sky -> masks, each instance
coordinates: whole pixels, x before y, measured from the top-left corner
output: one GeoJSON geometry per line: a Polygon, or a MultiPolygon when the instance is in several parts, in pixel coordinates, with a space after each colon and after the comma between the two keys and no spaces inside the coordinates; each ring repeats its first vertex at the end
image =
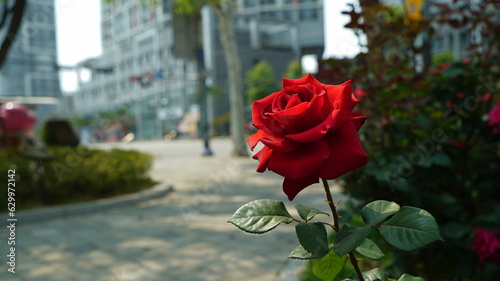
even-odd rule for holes
{"type": "MultiPolygon", "coordinates": [[[[74,66],[79,62],[88,58],[97,56],[101,54],[100,11],[101,0],[56,0],[56,14],[58,46],[58,60],[60,65],[65,66],[74,66]]],[[[359,48],[355,37],[352,32],[343,28],[349,17],[341,15],[340,11],[347,10],[346,3],[351,3],[356,0],[324,0],[325,38],[325,53],[323,57],[328,57],[335,56],[339,57],[348,56],[353,56],[359,52],[359,48]]],[[[63,92],[71,92],[77,90],[77,81],[75,73],[70,71],[66,71],[61,74],[61,86],[63,92]]],[[[306,72],[310,67],[314,68],[314,64],[312,59],[305,59],[305,64],[306,72]]]]}

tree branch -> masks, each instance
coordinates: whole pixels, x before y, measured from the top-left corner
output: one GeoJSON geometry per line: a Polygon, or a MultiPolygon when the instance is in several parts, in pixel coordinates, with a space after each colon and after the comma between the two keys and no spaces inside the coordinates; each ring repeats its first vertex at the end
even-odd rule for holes
{"type": "Polygon", "coordinates": [[[10,23],[9,28],[4,39],[0,48],[0,68],[2,67],[7,57],[10,48],[16,38],[19,29],[21,25],[25,9],[26,4],[26,0],[17,0],[11,10],[12,15],[12,19],[10,23]]]}

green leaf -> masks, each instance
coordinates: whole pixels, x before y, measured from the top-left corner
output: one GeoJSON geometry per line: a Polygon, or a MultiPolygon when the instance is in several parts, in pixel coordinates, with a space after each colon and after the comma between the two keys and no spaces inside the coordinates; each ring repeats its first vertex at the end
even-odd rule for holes
{"type": "Polygon", "coordinates": [[[385,221],[391,216],[397,212],[401,207],[396,203],[383,200],[379,200],[370,203],[365,206],[361,211],[364,222],[373,226],[377,226],[385,221]]]}
{"type": "Polygon", "coordinates": [[[443,240],[440,235],[438,226],[431,214],[424,210],[414,207],[404,206],[395,214],[393,218],[382,224],[379,230],[381,234],[388,243],[401,250],[410,251],[417,249],[437,240],[443,240]]]}
{"type": "Polygon", "coordinates": [[[294,259],[304,260],[313,259],[318,259],[318,257],[313,254],[309,252],[301,245],[300,245],[295,248],[292,251],[289,255],[288,257],[294,259]]]}
{"type": "Polygon", "coordinates": [[[356,252],[366,257],[367,258],[374,260],[379,260],[385,256],[383,252],[381,250],[373,241],[369,239],[365,239],[365,241],[359,246],[355,249],[356,252]]]}
{"type": "Polygon", "coordinates": [[[318,209],[310,207],[305,205],[299,204],[298,203],[295,207],[299,214],[301,218],[307,221],[311,220],[315,215],[320,214],[324,214],[329,216],[329,214],[318,209]]]}
{"type": "Polygon", "coordinates": [[[283,202],[269,199],[260,199],[247,203],[239,208],[228,222],[233,224],[246,232],[259,234],[267,232],[273,229],[281,223],[289,223],[293,221],[292,217],[286,209],[283,202]]]}
{"type": "Polygon", "coordinates": [[[310,260],[313,275],[320,279],[324,281],[333,281],[337,275],[341,272],[345,265],[348,256],[339,257],[334,251],[330,251],[328,254],[319,260],[310,260]]]}
{"type": "Polygon", "coordinates": [[[364,272],[362,274],[365,280],[366,281],[386,281],[388,280],[386,275],[385,272],[384,272],[377,268],[371,270],[370,271],[364,272]]]}
{"type": "Polygon", "coordinates": [[[312,223],[300,223],[296,225],[296,232],[298,239],[300,243],[304,248],[304,249],[313,254],[319,258],[321,258],[327,254],[329,250],[327,239],[327,233],[325,228],[323,224],[318,222],[312,223]]]}
{"type": "Polygon", "coordinates": [[[334,248],[336,253],[340,256],[342,256],[352,251],[362,244],[370,233],[371,228],[370,224],[363,227],[359,228],[354,227],[347,224],[342,227],[342,228],[337,234],[334,240],[334,248]]]}
{"type": "Polygon", "coordinates": [[[420,277],[415,277],[408,274],[404,274],[396,281],[424,281],[426,280],[420,277]]]}

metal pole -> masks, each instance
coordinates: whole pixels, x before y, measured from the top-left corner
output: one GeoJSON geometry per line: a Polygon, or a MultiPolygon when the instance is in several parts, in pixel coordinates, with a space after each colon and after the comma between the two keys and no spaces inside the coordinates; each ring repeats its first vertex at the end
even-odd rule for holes
{"type": "Polygon", "coordinates": [[[201,116],[200,125],[200,131],[202,135],[203,139],[204,150],[203,151],[202,156],[212,156],[213,152],[211,151],[209,141],[210,141],[209,136],[208,116],[207,101],[207,91],[205,75],[205,71],[203,55],[203,51],[202,49],[198,51],[197,62],[198,74],[198,78],[200,93],[200,112],[201,116]]]}

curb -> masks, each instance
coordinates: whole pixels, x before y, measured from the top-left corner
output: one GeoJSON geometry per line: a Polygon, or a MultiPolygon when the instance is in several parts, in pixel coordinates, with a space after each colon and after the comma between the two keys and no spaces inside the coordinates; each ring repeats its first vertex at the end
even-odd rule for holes
{"type": "MultiPolygon", "coordinates": [[[[37,209],[22,211],[15,212],[15,218],[23,223],[33,222],[55,218],[89,213],[108,209],[141,202],[162,197],[174,190],[173,187],[168,184],[160,183],[149,189],[135,193],[117,196],[110,198],[100,199],[93,201],[60,206],[50,207],[46,207],[37,209]]],[[[0,216],[0,220],[13,219],[6,213],[2,213],[0,216]]]]}

